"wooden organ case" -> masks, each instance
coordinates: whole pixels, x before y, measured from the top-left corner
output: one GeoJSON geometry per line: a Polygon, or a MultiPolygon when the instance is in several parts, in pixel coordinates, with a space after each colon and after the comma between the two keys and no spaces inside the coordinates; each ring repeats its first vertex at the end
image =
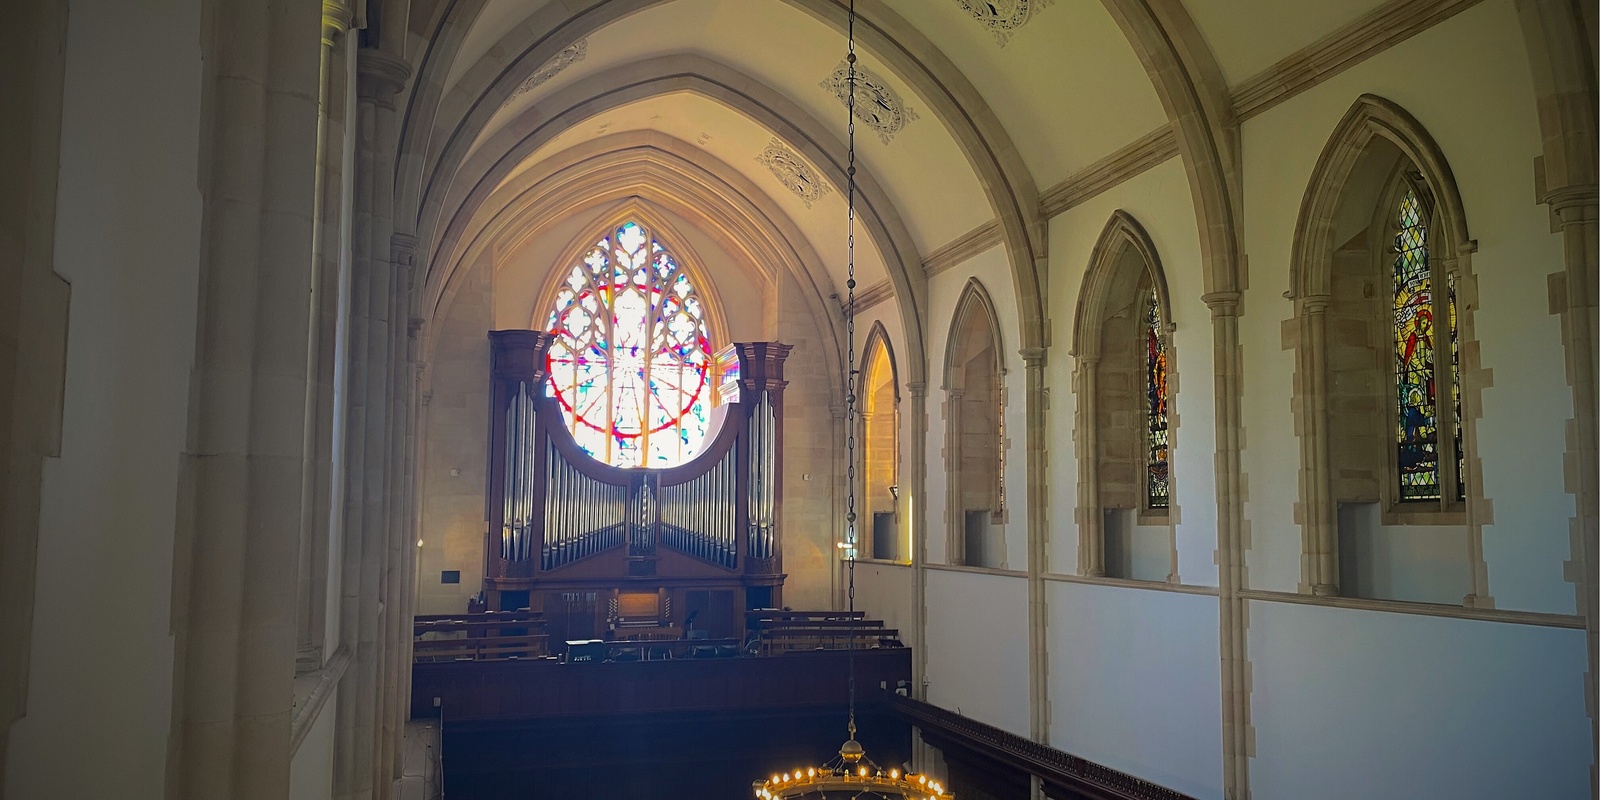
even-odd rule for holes
{"type": "Polygon", "coordinates": [[[563,409],[549,393],[546,354],[552,337],[536,330],[491,331],[492,398],[486,515],[488,523],[484,599],[489,609],[542,611],[552,645],[571,639],[616,638],[658,639],[742,637],[746,609],[780,607],[783,580],[781,538],[777,523],[781,505],[783,364],[791,346],[773,342],[735,343],[716,354],[712,372],[718,398],[700,454],[672,468],[620,468],[586,455],[571,435],[563,409]]]}

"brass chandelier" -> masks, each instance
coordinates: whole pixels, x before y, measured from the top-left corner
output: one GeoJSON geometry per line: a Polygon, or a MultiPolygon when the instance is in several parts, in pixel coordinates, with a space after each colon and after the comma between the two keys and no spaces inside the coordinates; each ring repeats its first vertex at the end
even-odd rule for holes
{"type": "Polygon", "coordinates": [[[847,339],[846,443],[847,447],[847,522],[845,540],[838,545],[846,552],[848,569],[849,636],[848,737],[835,758],[820,765],[800,767],[751,784],[756,800],[813,800],[891,798],[913,798],[917,800],[954,800],[941,784],[924,775],[882,768],[867,758],[861,744],[856,740],[855,701],[855,617],[854,613],[856,545],[855,430],[857,415],[857,372],[854,365],[856,290],[854,248],[856,182],[855,119],[857,72],[854,42],[855,0],[850,0],[848,13],[847,96],[848,129],[847,196],[847,300],[845,308],[847,339]]]}

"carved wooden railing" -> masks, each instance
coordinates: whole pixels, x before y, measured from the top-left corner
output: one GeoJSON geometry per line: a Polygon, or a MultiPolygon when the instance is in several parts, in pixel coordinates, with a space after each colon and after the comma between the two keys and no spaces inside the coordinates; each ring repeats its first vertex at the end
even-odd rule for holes
{"type": "Polygon", "coordinates": [[[1087,798],[1091,800],[1195,800],[1190,796],[1030,740],[928,703],[893,694],[890,698],[891,709],[922,730],[924,739],[940,749],[960,748],[1040,778],[1045,782],[1048,796],[1060,800],[1087,798]]]}

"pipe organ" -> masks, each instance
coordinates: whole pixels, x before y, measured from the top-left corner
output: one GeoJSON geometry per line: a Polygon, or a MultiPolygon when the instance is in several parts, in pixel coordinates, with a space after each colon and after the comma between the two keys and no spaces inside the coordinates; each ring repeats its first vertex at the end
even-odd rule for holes
{"type": "Polygon", "coordinates": [[[669,468],[620,468],[586,455],[571,433],[565,411],[548,390],[547,353],[551,337],[535,330],[491,332],[491,398],[485,594],[488,607],[503,610],[525,607],[545,613],[553,636],[588,638],[650,628],[664,631],[705,630],[715,637],[741,635],[744,609],[781,606],[781,538],[777,523],[781,501],[783,364],[790,346],[773,342],[735,343],[716,355],[711,372],[718,403],[712,408],[710,429],[697,456],[669,468]]]}

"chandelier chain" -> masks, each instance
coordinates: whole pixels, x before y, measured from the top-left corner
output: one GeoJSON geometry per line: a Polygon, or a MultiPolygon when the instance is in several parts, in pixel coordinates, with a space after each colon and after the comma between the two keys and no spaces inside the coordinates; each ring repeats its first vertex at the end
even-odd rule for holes
{"type": "Polygon", "coordinates": [[[855,567],[857,548],[856,478],[857,374],[855,363],[855,204],[856,186],[855,115],[857,75],[854,30],[856,19],[855,0],[850,0],[847,27],[848,54],[847,101],[847,185],[847,301],[846,305],[847,353],[846,439],[847,445],[847,592],[849,636],[849,681],[848,688],[849,706],[848,729],[852,741],[856,735],[855,712],[856,698],[855,652],[856,646],[855,591],[855,567]]]}

